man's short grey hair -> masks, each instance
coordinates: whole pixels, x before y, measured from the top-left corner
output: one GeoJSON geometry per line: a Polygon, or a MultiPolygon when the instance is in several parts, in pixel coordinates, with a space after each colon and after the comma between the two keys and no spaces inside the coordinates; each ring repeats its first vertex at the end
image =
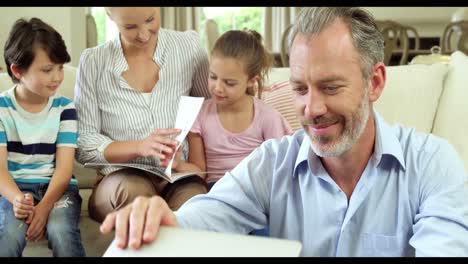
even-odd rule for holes
{"type": "Polygon", "coordinates": [[[292,27],[289,36],[289,50],[291,50],[292,44],[297,34],[302,34],[306,36],[311,36],[320,33],[329,25],[337,19],[340,19],[348,25],[354,45],[360,55],[362,73],[365,80],[370,80],[374,65],[379,62],[383,62],[384,56],[384,39],[377,26],[375,20],[371,14],[365,10],[357,7],[311,7],[313,8],[304,7],[300,12],[296,21],[292,27]]]}

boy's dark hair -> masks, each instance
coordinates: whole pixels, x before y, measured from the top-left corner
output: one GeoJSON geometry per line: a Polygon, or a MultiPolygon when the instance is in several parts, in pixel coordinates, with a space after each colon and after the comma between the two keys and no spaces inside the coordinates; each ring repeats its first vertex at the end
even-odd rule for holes
{"type": "Polygon", "coordinates": [[[35,50],[38,48],[42,48],[48,55],[51,61],[57,64],[62,64],[70,62],[70,56],[67,51],[66,46],[61,36],[54,28],[37,18],[32,18],[28,21],[22,19],[18,19],[13,26],[10,32],[4,48],[4,57],[8,73],[14,83],[20,82],[12,73],[10,67],[14,63],[21,71],[25,71],[29,68],[33,61],[35,56],[35,50]]]}

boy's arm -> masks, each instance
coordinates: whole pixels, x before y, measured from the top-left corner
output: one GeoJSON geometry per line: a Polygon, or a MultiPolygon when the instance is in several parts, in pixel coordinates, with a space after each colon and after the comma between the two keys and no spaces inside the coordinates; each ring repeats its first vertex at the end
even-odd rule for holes
{"type": "Polygon", "coordinates": [[[48,220],[49,213],[54,207],[55,202],[60,199],[65,191],[68,187],[73,171],[73,165],[75,153],[75,149],[77,146],[77,114],[73,102],[67,100],[69,99],[62,98],[66,104],[60,115],[60,120],[59,131],[57,135],[56,143],[57,149],[55,155],[55,169],[44,196],[37,205],[34,210],[33,216],[27,219],[26,223],[30,224],[26,234],[26,240],[38,241],[44,234],[45,230],[45,226],[48,220]]]}
{"type": "Polygon", "coordinates": [[[78,135],[77,130],[77,113],[73,102],[69,101],[62,111],[60,117],[60,121],[59,130],[56,141],[56,149],[55,158],[56,160],[55,169],[46,192],[44,196],[38,205],[46,205],[49,210],[53,207],[54,203],[61,197],[67,188],[73,173],[73,167],[78,135]]]}
{"type": "Polygon", "coordinates": [[[55,202],[60,199],[67,188],[71,178],[72,174],[75,151],[75,147],[58,147],[56,154],[56,167],[53,175],[43,199],[38,203],[34,210],[33,216],[26,221],[30,225],[26,233],[26,239],[29,241],[37,241],[43,237],[45,229],[44,228],[48,220],[49,213],[54,207],[55,202]]]}
{"type": "Polygon", "coordinates": [[[45,204],[52,208],[54,204],[63,194],[67,188],[73,173],[73,163],[75,152],[75,147],[58,147],[56,154],[56,167],[53,175],[46,192],[43,198],[39,203],[45,204]]]}
{"type": "Polygon", "coordinates": [[[7,150],[6,146],[1,146],[0,149],[0,195],[4,197],[13,204],[14,200],[16,196],[23,195],[22,193],[14,181],[12,177],[9,173],[7,165],[7,150]]]}

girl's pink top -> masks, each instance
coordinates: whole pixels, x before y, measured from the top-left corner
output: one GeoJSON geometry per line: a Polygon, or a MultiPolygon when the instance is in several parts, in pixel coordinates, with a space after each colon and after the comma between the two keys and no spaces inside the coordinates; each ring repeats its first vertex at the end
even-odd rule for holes
{"type": "MultiPolygon", "coordinates": [[[[292,130],[286,120],[282,117],[280,113],[257,98],[254,98],[254,117],[249,127],[241,133],[232,133],[223,128],[217,113],[216,103],[211,98],[205,101],[195,122],[194,123],[190,132],[199,134],[203,138],[205,153],[207,171],[221,171],[226,172],[232,169],[244,158],[265,141],[273,138],[278,139],[286,135],[292,134],[292,130]]],[[[219,180],[225,173],[219,174],[209,174],[205,181],[210,182],[219,180]]]]}

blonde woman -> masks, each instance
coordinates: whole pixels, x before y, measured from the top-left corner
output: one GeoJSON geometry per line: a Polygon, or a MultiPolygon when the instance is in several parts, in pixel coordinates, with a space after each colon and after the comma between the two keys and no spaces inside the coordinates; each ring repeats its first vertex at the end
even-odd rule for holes
{"type": "MultiPolygon", "coordinates": [[[[118,27],[118,36],[97,47],[85,50],[81,56],[77,77],[75,101],[78,115],[78,159],[81,163],[92,162],[117,163],[128,162],[165,167],[172,156],[174,147],[177,143],[172,137],[181,132],[173,128],[177,111],[178,101],[182,95],[188,95],[208,97],[207,81],[209,64],[207,54],[201,44],[197,33],[193,31],[179,32],[160,28],[160,7],[114,7],[106,8],[107,14],[118,27]]],[[[147,196],[158,195],[165,199],[174,211],[179,208],[183,203],[194,195],[207,192],[207,186],[199,176],[190,177],[173,184],[139,170],[119,167],[107,167],[99,171],[97,181],[89,202],[90,217],[101,222],[107,214],[131,202],[138,196],[147,196]]],[[[187,156],[187,144],[183,143],[183,157],[187,156]]]]}

